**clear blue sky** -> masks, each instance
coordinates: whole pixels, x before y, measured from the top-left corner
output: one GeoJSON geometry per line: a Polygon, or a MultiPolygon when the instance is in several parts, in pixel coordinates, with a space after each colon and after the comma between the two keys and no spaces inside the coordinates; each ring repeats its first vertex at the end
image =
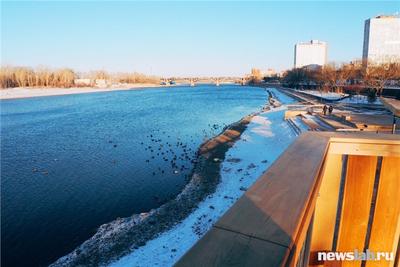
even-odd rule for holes
{"type": "Polygon", "coordinates": [[[392,14],[400,11],[400,1],[385,2],[381,1],[371,2],[326,1],[312,2],[179,2],[101,2],[97,1],[45,2],[2,2],[1,19],[1,55],[2,65],[8,64],[29,66],[70,67],[80,71],[103,69],[110,71],[136,71],[149,74],[162,75],[194,76],[199,75],[242,75],[249,72],[251,67],[283,69],[292,68],[294,44],[300,41],[307,41],[312,38],[327,41],[329,46],[328,55],[329,61],[343,62],[361,57],[362,51],[364,19],[380,14],[392,14]]]}

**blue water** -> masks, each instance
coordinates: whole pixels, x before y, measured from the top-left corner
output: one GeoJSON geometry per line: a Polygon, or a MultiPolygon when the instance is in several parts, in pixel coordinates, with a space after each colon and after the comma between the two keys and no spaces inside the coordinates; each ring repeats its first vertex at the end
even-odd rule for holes
{"type": "Polygon", "coordinates": [[[188,180],[198,146],[207,138],[219,133],[224,126],[238,120],[245,115],[260,109],[266,101],[267,95],[263,89],[228,85],[219,87],[203,85],[191,88],[183,87],[98,93],[1,101],[1,216],[2,266],[41,266],[49,264],[72,250],[95,233],[98,226],[120,217],[124,217],[158,207],[179,193],[188,180]]]}

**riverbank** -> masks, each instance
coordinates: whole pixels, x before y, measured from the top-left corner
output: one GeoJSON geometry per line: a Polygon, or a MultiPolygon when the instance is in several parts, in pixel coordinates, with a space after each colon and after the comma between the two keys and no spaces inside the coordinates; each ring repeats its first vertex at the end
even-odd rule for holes
{"type": "MultiPolygon", "coordinates": [[[[202,144],[198,149],[196,162],[189,182],[181,193],[174,199],[158,208],[145,213],[137,214],[127,218],[120,218],[110,223],[100,226],[96,234],[72,252],[57,261],[50,266],[96,266],[109,264],[117,266],[152,266],[157,265],[170,266],[174,264],[251,185],[273,162],[295,138],[295,134],[282,118],[285,110],[285,106],[274,108],[267,103],[261,111],[249,115],[225,128],[222,133],[202,144]]],[[[291,100],[277,90],[273,90],[273,94],[284,104],[291,100]]]]}
{"type": "Polygon", "coordinates": [[[83,87],[61,88],[30,88],[24,87],[20,88],[18,87],[14,88],[0,89],[0,100],[12,99],[16,99],[36,97],[53,96],[66,95],[79,94],[99,92],[106,92],[128,90],[136,90],[146,88],[150,88],[165,87],[158,84],[140,83],[135,84],[129,84],[123,85],[116,87],[83,87]]]}
{"type": "Polygon", "coordinates": [[[253,116],[250,122],[240,137],[226,153],[225,159],[220,166],[220,180],[215,191],[209,195],[181,222],[168,231],[162,233],[142,246],[134,250],[109,266],[114,267],[143,266],[173,266],[246,191],[295,139],[296,135],[284,119],[285,104],[293,103],[293,99],[274,89],[270,89],[271,93],[284,105],[276,108],[271,107],[253,116]]]}
{"type": "Polygon", "coordinates": [[[245,130],[252,119],[257,114],[251,114],[225,128],[222,133],[211,139],[203,143],[198,150],[194,168],[189,182],[181,193],[176,198],[156,209],[151,210],[146,213],[136,214],[130,217],[124,218],[120,218],[110,223],[100,226],[96,234],[68,255],[61,258],[50,266],[97,266],[106,264],[144,245],[161,233],[167,231],[187,217],[205,197],[213,193],[220,181],[220,174],[221,164],[225,158],[226,153],[240,137],[245,130]]]}

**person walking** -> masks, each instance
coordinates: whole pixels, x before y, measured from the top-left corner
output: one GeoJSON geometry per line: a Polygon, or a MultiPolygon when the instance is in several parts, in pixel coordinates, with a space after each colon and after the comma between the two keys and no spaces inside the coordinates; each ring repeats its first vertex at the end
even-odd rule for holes
{"type": "Polygon", "coordinates": [[[326,115],[327,109],[328,109],[326,105],[324,105],[323,108],[323,114],[326,115]]]}
{"type": "Polygon", "coordinates": [[[329,115],[331,115],[333,111],[333,107],[334,106],[330,105],[328,111],[329,111],[329,115]]]}

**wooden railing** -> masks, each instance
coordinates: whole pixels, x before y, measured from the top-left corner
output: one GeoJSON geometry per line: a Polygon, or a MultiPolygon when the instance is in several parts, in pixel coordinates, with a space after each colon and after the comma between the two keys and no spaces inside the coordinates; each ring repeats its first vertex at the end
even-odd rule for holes
{"type": "Polygon", "coordinates": [[[394,135],[359,133],[350,133],[307,132],[303,134],[285,152],[223,216],[204,237],[195,244],[178,262],[175,266],[349,266],[398,266],[400,221],[400,136],[394,135]],[[367,250],[375,252],[392,252],[397,259],[389,261],[318,261],[317,252],[352,252],[357,249],[360,253],[367,250]]]}

